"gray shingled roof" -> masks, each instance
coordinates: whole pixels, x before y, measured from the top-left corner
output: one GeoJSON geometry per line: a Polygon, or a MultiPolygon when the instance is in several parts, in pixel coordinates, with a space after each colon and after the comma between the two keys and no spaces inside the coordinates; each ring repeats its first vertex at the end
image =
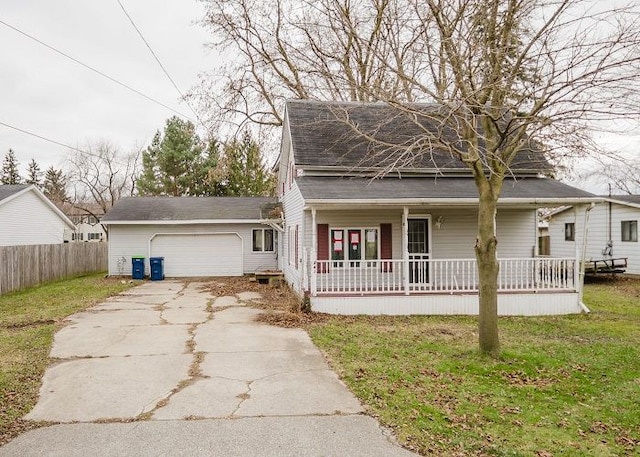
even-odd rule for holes
{"type": "Polygon", "coordinates": [[[611,197],[607,196],[604,198],[609,198],[613,200],[623,201],[624,202],[636,204],[640,204],[640,195],[612,195],[610,196],[611,197]]]}
{"type": "MultiPolygon", "coordinates": [[[[416,145],[416,139],[424,138],[423,128],[436,133],[447,142],[460,147],[461,141],[456,131],[436,121],[435,116],[421,118],[419,126],[410,116],[382,103],[336,102],[324,102],[305,100],[291,100],[286,102],[286,107],[296,164],[301,167],[316,166],[365,167],[387,166],[398,158],[400,153],[411,147],[415,152],[406,156],[396,167],[467,171],[467,166],[444,150],[436,150],[424,141],[416,145]],[[375,144],[355,132],[344,120],[346,115],[358,127],[359,131],[368,133],[377,139],[375,144]],[[398,145],[390,148],[381,146],[379,142],[398,145]]],[[[519,152],[512,164],[513,171],[544,171],[552,169],[541,152],[528,147],[519,152]]],[[[438,108],[433,105],[414,105],[427,112],[431,112],[437,115],[438,108]]]]}
{"type": "Polygon", "coordinates": [[[261,211],[263,207],[267,208],[275,202],[275,198],[261,197],[130,197],[119,200],[100,221],[104,223],[123,221],[174,221],[197,220],[254,220],[263,218],[261,211]]]}
{"type": "MultiPolygon", "coordinates": [[[[296,182],[305,200],[339,200],[343,201],[365,199],[387,199],[401,203],[401,199],[431,198],[436,199],[477,198],[478,194],[474,181],[470,178],[405,178],[401,179],[388,177],[381,179],[322,177],[305,176],[297,178],[296,182]]],[[[516,181],[512,179],[505,179],[501,198],[538,199],[548,199],[563,198],[572,199],[593,198],[597,196],[551,179],[541,178],[523,178],[516,181]]]]}
{"type": "Polygon", "coordinates": [[[1,201],[8,197],[25,189],[30,186],[27,184],[18,184],[14,185],[0,185],[0,201],[1,201]]]}

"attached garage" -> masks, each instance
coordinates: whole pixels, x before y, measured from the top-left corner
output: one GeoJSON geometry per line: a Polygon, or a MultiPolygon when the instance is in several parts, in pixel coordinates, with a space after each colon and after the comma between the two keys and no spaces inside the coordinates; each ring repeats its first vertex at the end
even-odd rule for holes
{"type": "Polygon", "coordinates": [[[156,234],[151,240],[150,257],[164,257],[164,270],[166,277],[227,276],[241,276],[243,272],[243,238],[237,233],[215,233],[187,234],[183,233],[177,234],[166,233],[164,234],[156,234]]]}
{"type": "Polygon", "coordinates": [[[145,274],[149,274],[149,257],[164,257],[164,276],[171,277],[238,276],[266,269],[276,269],[278,264],[277,253],[278,235],[281,231],[282,219],[273,216],[279,214],[276,199],[257,197],[131,197],[120,200],[105,216],[101,222],[108,227],[109,249],[109,275],[124,276],[131,275],[131,257],[145,257],[145,274]]]}

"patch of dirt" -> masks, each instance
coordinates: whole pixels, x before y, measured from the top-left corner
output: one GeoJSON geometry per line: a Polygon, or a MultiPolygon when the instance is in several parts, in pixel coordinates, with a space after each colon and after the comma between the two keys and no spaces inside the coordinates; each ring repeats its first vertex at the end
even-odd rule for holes
{"type": "Polygon", "coordinates": [[[37,422],[19,419],[18,419],[6,424],[0,431],[0,446],[1,446],[7,443],[17,436],[30,430],[47,426],[55,424],[50,422],[37,422]]]}
{"type": "Polygon", "coordinates": [[[248,301],[252,306],[267,311],[258,317],[258,321],[272,325],[290,328],[304,327],[310,324],[318,322],[325,322],[329,317],[328,315],[302,311],[305,307],[305,299],[297,295],[285,283],[279,282],[272,284],[261,284],[251,277],[225,277],[207,281],[201,288],[217,296],[234,296],[242,292],[257,292],[263,297],[259,300],[248,301]]]}
{"type": "Polygon", "coordinates": [[[37,320],[26,322],[18,322],[0,325],[0,328],[4,328],[10,330],[20,329],[27,328],[36,327],[46,325],[56,324],[60,323],[63,319],[59,320],[49,319],[44,320],[37,320]]]}
{"type": "Polygon", "coordinates": [[[269,284],[260,284],[252,277],[223,277],[212,279],[210,278],[200,287],[216,296],[234,296],[242,292],[256,292],[263,296],[261,300],[250,301],[251,304],[264,309],[285,310],[290,311],[290,308],[297,306],[301,299],[285,285],[274,286],[269,284]]]}
{"type": "Polygon", "coordinates": [[[585,277],[585,283],[590,284],[596,284],[605,285],[613,288],[627,295],[636,297],[640,297],[640,277],[633,276],[619,275],[614,276],[606,275],[605,276],[591,277],[585,277]]]}
{"type": "Polygon", "coordinates": [[[539,388],[544,388],[554,384],[555,380],[548,377],[541,376],[539,377],[532,377],[527,375],[521,371],[512,372],[504,373],[502,375],[509,384],[513,386],[520,387],[526,387],[531,386],[539,388]]]}

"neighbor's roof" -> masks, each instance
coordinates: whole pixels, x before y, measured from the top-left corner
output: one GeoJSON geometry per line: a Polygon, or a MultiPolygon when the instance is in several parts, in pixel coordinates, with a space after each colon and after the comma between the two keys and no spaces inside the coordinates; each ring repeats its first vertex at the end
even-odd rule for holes
{"type": "MultiPolygon", "coordinates": [[[[390,178],[376,179],[303,176],[296,179],[297,184],[307,203],[320,202],[365,202],[374,200],[381,203],[401,203],[410,201],[416,203],[471,204],[478,201],[478,192],[473,179],[460,177],[422,178],[390,178]]],[[[592,194],[551,179],[543,178],[522,178],[517,180],[505,179],[501,196],[501,202],[545,204],[565,204],[583,202],[600,201],[600,198],[592,194]]]]}
{"type": "MultiPolygon", "coordinates": [[[[601,201],[605,202],[609,202],[626,206],[634,208],[640,208],[640,195],[608,195],[606,196],[601,196],[601,201]]],[[[569,205],[564,207],[559,208],[551,212],[544,217],[550,218],[571,209],[573,207],[569,205]]]]}
{"type": "Polygon", "coordinates": [[[0,185],[0,205],[7,203],[25,193],[32,192],[46,205],[71,229],[75,229],[75,226],[69,218],[34,185],[28,184],[17,184],[15,185],[0,185]]]}
{"type": "Polygon", "coordinates": [[[97,203],[93,202],[79,202],[75,204],[64,202],[56,205],[63,213],[70,217],[73,216],[83,216],[91,214],[98,216],[101,216],[104,212],[101,205],[97,203]]]}
{"type": "Polygon", "coordinates": [[[615,202],[622,202],[627,203],[632,205],[630,206],[640,206],[640,195],[610,195],[612,196],[604,197],[608,200],[615,202]]]}
{"type": "MultiPolygon", "coordinates": [[[[438,150],[426,141],[424,130],[436,134],[440,139],[459,148],[463,144],[457,132],[439,121],[439,107],[435,105],[412,105],[428,115],[420,117],[419,123],[411,116],[383,103],[341,102],[324,102],[305,100],[289,100],[285,105],[296,165],[300,167],[386,167],[394,163],[394,169],[417,169],[468,172],[468,166],[445,150],[438,150]],[[406,156],[399,163],[395,162],[404,152],[406,156]],[[375,138],[374,143],[366,138],[363,133],[375,138]],[[357,133],[350,124],[357,126],[357,133]],[[395,145],[388,148],[382,144],[395,145]]],[[[518,152],[511,166],[514,172],[526,172],[549,171],[551,167],[540,150],[530,145],[518,152]]]]}
{"type": "Polygon", "coordinates": [[[129,197],[119,200],[100,221],[105,224],[138,222],[143,223],[181,223],[198,221],[209,222],[232,221],[255,221],[264,219],[262,210],[277,201],[273,198],[267,197],[129,197]]]}
{"type": "Polygon", "coordinates": [[[1,201],[29,187],[29,184],[17,184],[13,185],[0,185],[0,201],[1,201]]]}

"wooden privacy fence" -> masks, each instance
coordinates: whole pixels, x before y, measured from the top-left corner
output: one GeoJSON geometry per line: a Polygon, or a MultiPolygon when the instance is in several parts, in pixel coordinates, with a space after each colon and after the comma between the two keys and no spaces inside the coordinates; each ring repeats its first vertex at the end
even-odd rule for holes
{"type": "Polygon", "coordinates": [[[10,246],[0,246],[0,295],[50,281],[81,274],[107,270],[107,243],[98,243],[73,243],[38,245],[10,246]]]}

